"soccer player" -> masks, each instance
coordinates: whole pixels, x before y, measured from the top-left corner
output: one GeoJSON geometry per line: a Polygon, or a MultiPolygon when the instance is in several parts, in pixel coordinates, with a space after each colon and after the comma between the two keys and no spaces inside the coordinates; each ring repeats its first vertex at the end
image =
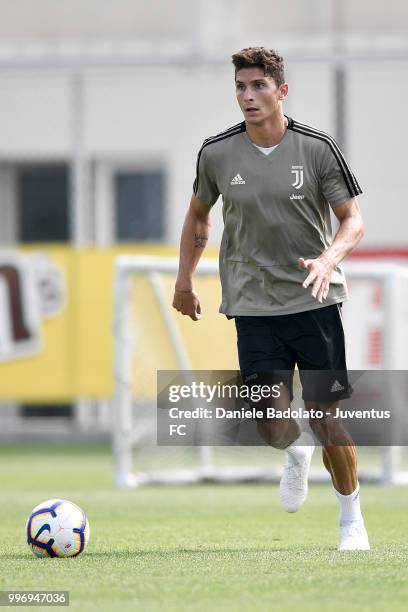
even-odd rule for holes
{"type": "MultiPolygon", "coordinates": [[[[292,379],[295,366],[299,368],[306,411],[322,409],[324,414],[350,393],[346,367],[341,305],[348,297],[345,279],[339,264],[354,248],[363,236],[363,224],[357,199],[361,189],[336,142],[325,132],[297,121],[283,114],[283,102],[288,93],[282,57],[274,50],[258,47],[244,49],[232,56],[237,100],[245,120],[204,142],[198,154],[193,193],[182,231],[179,268],[173,304],[178,311],[196,321],[202,317],[200,300],[193,287],[193,273],[207,242],[210,228],[210,210],[221,194],[223,201],[224,230],[220,253],[220,273],[222,288],[221,312],[235,320],[242,381],[260,381],[266,372],[282,383],[282,400],[289,406],[292,398],[292,379]],[[330,206],[339,222],[338,232],[332,240],[330,206]]],[[[340,550],[368,550],[369,543],[360,507],[356,452],[353,442],[343,428],[329,417],[310,420],[311,428],[322,443],[323,462],[330,475],[340,506],[340,550]]],[[[296,512],[306,499],[308,474],[314,446],[309,434],[300,431],[297,421],[263,418],[257,424],[260,435],[269,445],[286,451],[287,458],[280,485],[281,504],[287,512],[296,512]]]]}

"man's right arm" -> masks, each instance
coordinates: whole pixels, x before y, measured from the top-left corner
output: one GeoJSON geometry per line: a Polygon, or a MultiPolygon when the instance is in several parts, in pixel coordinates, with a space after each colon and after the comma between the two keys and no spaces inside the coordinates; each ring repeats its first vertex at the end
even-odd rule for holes
{"type": "Polygon", "coordinates": [[[173,307],[184,315],[188,315],[194,321],[201,319],[202,314],[199,297],[193,288],[193,274],[206,245],[209,237],[210,226],[210,207],[199,199],[193,193],[183,227],[180,246],[179,270],[175,286],[175,291],[173,303],[173,307]]]}

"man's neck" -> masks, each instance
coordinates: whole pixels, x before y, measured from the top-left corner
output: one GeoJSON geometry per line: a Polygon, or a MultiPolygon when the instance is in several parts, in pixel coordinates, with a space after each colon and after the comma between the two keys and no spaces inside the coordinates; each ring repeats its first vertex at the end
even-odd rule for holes
{"type": "Polygon", "coordinates": [[[280,143],[287,129],[287,119],[282,112],[275,115],[270,119],[264,123],[259,125],[253,124],[246,122],[246,129],[249,139],[255,144],[262,147],[271,147],[280,143]]]}

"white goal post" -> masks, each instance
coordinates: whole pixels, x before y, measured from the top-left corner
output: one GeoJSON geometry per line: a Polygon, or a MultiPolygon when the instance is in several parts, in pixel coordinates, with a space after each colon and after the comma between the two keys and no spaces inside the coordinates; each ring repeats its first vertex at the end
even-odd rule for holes
{"type": "MultiPolygon", "coordinates": [[[[145,483],[185,483],[203,480],[236,481],[277,480],[280,475],[280,465],[272,462],[273,449],[269,449],[271,460],[262,447],[255,449],[246,447],[238,454],[236,447],[225,451],[222,465],[213,460],[218,449],[206,447],[182,450],[176,466],[171,467],[169,457],[176,449],[155,446],[156,414],[156,397],[152,391],[157,369],[194,370],[185,335],[180,328],[180,315],[172,309],[171,301],[174,279],[178,269],[178,259],[146,256],[118,256],[115,265],[114,322],[115,368],[114,376],[115,386],[112,429],[115,484],[120,487],[136,486],[145,483]],[[161,365],[162,352],[167,351],[173,361],[171,367],[161,365]],[[157,340],[156,354],[151,351],[158,325],[162,328],[161,341],[157,340]],[[146,392],[135,391],[135,385],[148,381],[151,388],[146,392]],[[146,464],[143,452],[145,433],[150,456],[146,464]],[[144,342],[149,349],[137,355],[144,342]],[[136,303],[141,296],[146,301],[137,308],[136,303]],[[135,448],[139,453],[134,461],[135,448]],[[139,279],[139,286],[132,281],[139,279]],[[160,342],[168,347],[165,351],[160,342]]],[[[348,362],[349,369],[408,370],[408,269],[402,265],[386,262],[351,262],[344,266],[351,291],[351,299],[344,308],[348,362]]],[[[408,484],[408,473],[401,469],[401,449],[395,445],[378,451],[378,464],[374,468],[370,461],[360,469],[360,480],[375,480],[387,484],[408,484]]],[[[218,279],[218,260],[201,259],[195,277],[218,279]]],[[[328,476],[324,469],[315,467],[311,472],[311,480],[327,480],[328,476]]]]}

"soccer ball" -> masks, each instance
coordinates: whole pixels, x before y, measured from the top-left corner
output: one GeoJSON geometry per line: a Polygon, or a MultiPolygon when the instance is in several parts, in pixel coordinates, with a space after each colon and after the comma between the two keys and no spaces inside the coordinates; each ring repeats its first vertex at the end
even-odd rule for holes
{"type": "Polygon", "coordinates": [[[89,540],[90,529],[86,514],[75,504],[69,501],[58,499],[51,499],[36,506],[29,516],[26,524],[27,542],[33,553],[39,557],[74,557],[82,553],[89,540]]]}

